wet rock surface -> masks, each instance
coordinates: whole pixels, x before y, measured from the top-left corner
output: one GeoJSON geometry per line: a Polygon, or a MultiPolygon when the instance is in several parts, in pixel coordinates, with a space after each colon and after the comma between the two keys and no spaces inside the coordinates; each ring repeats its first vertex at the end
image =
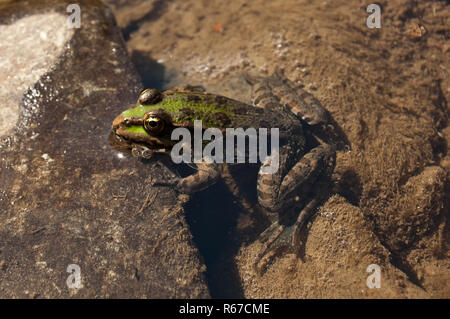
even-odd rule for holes
{"type": "Polygon", "coordinates": [[[0,35],[0,52],[2,56],[0,80],[0,111],[2,117],[0,123],[0,294],[1,298],[85,298],[89,297],[150,298],[202,298],[210,296],[203,275],[204,267],[193,241],[183,211],[174,192],[168,189],[151,187],[152,179],[164,179],[164,173],[155,162],[140,161],[121,156],[108,146],[108,137],[112,121],[119,112],[133,104],[142,85],[123,45],[122,35],[116,27],[112,13],[98,1],[79,1],[82,12],[81,29],[68,29],[66,8],[70,1],[5,1],[0,4],[0,35]],[[67,267],[72,264],[80,266],[81,289],[69,289],[67,267]]]}
{"type": "MultiPolygon", "coordinates": [[[[209,90],[245,101],[249,101],[249,90],[242,80],[242,72],[269,74],[277,67],[283,69],[288,78],[312,93],[321,101],[343,133],[348,145],[338,150],[335,174],[335,195],[321,207],[306,232],[302,258],[295,258],[289,254],[279,254],[269,259],[267,269],[262,275],[254,272],[250,266],[260,246],[255,229],[240,230],[237,220],[226,222],[228,228],[220,239],[196,226],[195,235],[206,260],[212,296],[279,297],[351,297],[366,298],[431,297],[446,298],[450,297],[449,212],[450,189],[448,181],[450,162],[447,149],[450,136],[448,121],[449,76],[448,5],[445,1],[381,1],[382,29],[368,29],[366,5],[353,1],[245,1],[222,2],[208,1],[133,1],[109,0],[127,42],[127,49],[147,87],[165,88],[178,84],[201,84],[209,90]],[[365,281],[368,275],[365,268],[372,263],[380,264],[382,272],[383,288],[368,290],[365,281]],[[218,252],[209,247],[213,241],[217,242],[218,252]]],[[[225,199],[210,192],[197,198],[192,219],[207,228],[223,218],[221,213],[237,214],[233,208],[224,208],[216,203],[225,199]],[[201,205],[209,207],[209,217],[201,210],[201,205]]]]}

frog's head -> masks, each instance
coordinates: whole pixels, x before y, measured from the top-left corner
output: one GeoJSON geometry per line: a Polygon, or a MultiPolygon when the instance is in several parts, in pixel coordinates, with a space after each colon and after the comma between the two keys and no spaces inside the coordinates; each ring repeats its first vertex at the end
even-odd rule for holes
{"type": "Polygon", "coordinates": [[[175,88],[161,92],[156,89],[146,89],[141,92],[136,105],[132,108],[123,112],[113,121],[112,130],[109,139],[111,146],[117,150],[124,152],[129,152],[136,157],[150,158],[155,153],[169,153],[177,141],[171,139],[172,131],[180,126],[193,131],[194,120],[202,120],[202,128],[206,129],[211,127],[225,129],[230,123],[234,113],[231,107],[221,99],[217,103],[217,97],[197,90],[195,87],[187,86],[175,88]]]}
{"type": "Polygon", "coordinates": [[[124,152],[129,152],[135,157],[151,158],[155,152],[162,153],[167,153],[176,142],[171,140],[171,134],[174,128],[181,126],[174,122],[170,113],[166,111],[161,103],[163,99],[162,93],[155,89],[146,89],[141,92],[135,107],[123,112],[114,119],[112,126],[112,130],[109,139],[110,145],[115,149],[124,152]]]}

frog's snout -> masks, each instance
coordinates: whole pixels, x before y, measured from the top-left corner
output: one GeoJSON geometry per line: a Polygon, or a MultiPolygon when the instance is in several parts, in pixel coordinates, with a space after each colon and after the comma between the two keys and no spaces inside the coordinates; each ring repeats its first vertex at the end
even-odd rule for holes
{"type": "Polygon", "coordinates": [[[131,153],[133,157],[138,158],[142,158],[149,159],[153,156],[154,152],[155,151],[151,149],[144,146],[138,145],[136,144],[132,146],[131,153]]]}
{"type": "Polygon", "coordinates": [[[124,118],[122,114],[121,114],[117,116],[114,120],[112,124],[112,128],[114,129],[118,127],[119,127],[120,123],[122,123],[124,120],[124,118]]]}

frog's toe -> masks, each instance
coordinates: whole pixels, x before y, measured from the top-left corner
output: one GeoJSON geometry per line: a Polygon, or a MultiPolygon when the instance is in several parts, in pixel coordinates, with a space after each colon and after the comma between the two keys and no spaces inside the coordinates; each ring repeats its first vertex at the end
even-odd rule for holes
{"type": "Polygon", "coordinates": [[[167,166],[160,162],[157,162],[156,165],[157,168],[160,173],[160,177],[159,179],[152,182],[152,186],[177,186],[183,178],[173,173],[167,166]]]}
{"type": "Polygon", "coordinates": [[[260,262],[269,251],[274,251],[278,250],[282,248],[295,249],[294,244],[292,240],[293,234],[296,229],[294,225],[288,226],[278,224],[278,222],[275,222],[265,230],[260,236],[260,241],[263,242],[263,246],[260,250],[253,265],[254,269],[258,271],[258,266],[260,262]]]}
{"type": "Polygon", "coordinates": [[[183,179],[177,176],[172,176],[168,178],[166,178],[163,180],[156,181],[152,183],[152,186],[177,186],[180,182],[183,179]]]}

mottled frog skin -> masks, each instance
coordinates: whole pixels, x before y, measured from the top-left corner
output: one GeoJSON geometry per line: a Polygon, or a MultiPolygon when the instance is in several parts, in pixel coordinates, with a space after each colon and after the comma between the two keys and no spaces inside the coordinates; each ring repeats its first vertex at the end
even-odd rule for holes
{"type": "MultiPolygon", "coordinates": [[[[222,96],[208,93],[198,86],[182,86],[160,92],[154,88],[142,91],[135,106],[119,114],[113,122],[110,143],[115,149],[125,152],[129,152],[136,157],[150,158],[158,154],[169,154],[171,149],[178,141],[171,141],[171,132],[178,127],[183,127],[193,131],[193,120],[202,120],[203,129],[214,127],[224,131],[227,128],[268,128],[279,128],[279,168],[274,174],[263,174],[261,169],[257,179],[257,194],[259,204],[274,217],[273,222],[262,235],[265,244],[255,261],[255,267],[268,250],[287,244],[294,248],[298,245],[299,232],[320,201],[323,177],[330,176],[335,166],[335,147],[321,142],[310,150],[306,148],[306,131],[311,125],[325,127],[328,121],[328,114],[315,97],[283,78],[280,72],[275,72],[272,76],[264,78],[260,77],[248,77],[252,90],[253,106],[222,96]]],[[[231,184],[227,174],[227,166],[235,164],[196,163],[197,173],[170,181],[179,192],[191,194],[209,187],[222,177],[231,184]]],[[[261,164],[261,168],[270,165],[270,158],[261,164]]]]}

